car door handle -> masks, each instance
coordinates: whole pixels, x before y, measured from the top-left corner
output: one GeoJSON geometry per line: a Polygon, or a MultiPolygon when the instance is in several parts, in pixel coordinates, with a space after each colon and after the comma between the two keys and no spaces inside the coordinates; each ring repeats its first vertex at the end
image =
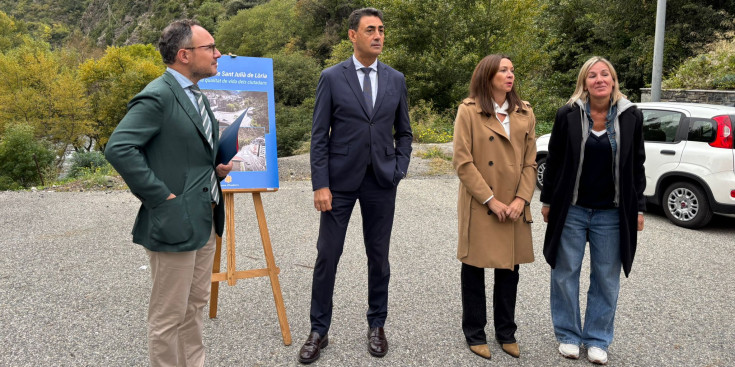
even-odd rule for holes
{"type": "Polygon", "coordinates": [[[675,151],[673,150],[661,150],[660,153],[664,155],[675,155],[675,151]]]}

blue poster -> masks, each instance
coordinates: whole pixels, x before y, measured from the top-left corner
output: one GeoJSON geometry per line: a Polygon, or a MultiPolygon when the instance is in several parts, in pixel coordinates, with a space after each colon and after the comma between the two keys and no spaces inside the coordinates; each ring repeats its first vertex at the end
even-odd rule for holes
{"type": "Polygon", "coordinates": [[[218,72],[215,76],[201,80],[198,84],[209,101],[213,112],[219,123],[220,135],[229,126],[240,119],[240,127],[237,134],[237,152],[232,160],[233,168],[230,174],[220,183],[223,190],[251,189],[276,189],[280,186],[278,180],[277,147],[275,121],[275,109],[272,59],[223,55],[218,61],[218,72]]]}

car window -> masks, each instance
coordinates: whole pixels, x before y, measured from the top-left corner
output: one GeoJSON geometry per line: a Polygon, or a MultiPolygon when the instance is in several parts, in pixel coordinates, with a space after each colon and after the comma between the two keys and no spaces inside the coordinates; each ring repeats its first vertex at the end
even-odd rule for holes
{"type": "Polygon", "coordinates": [[[644,140],[654,142],[675,142],[678,128],[683,116],[680,112],[660,110],[646,110],[642,110],[644,119],[643,130],[644,140]]]}
{"type": "Polygon", "coordinates": [[[688,139],[689,141],[693,141],[710,143],[714,141],[716,137],[716,122],[712,120],[708,119],[691,119],[689,124],[688,139]]]}

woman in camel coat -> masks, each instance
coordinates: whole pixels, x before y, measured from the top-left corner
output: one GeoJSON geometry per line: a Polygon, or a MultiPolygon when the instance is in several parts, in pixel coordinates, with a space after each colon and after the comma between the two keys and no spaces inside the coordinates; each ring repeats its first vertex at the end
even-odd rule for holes
{"type": "Polygon", "coordinates": [[[470,85],[470,96],[460,104],[455,122],[453,163],[460,181],[458,197],[458,258],[462,263],[462,276],[463,329],[468,344],[473,352],[485,358],[491,358],[484,329],[487,322],[484,277],[484,268],[495,268],[495,278],[493,304],[496,339],[506,353],[518,358],[520,351],[514,336],[517,327],[514,320],[519,264],[534,261],[530,223],[532,222],[529,207],[535,186],[536,172],[535,117],[529,105],[518,97],[514,87],[513,65],[508,57],[501,55],[488,55],[476,66],[470,85]]]}

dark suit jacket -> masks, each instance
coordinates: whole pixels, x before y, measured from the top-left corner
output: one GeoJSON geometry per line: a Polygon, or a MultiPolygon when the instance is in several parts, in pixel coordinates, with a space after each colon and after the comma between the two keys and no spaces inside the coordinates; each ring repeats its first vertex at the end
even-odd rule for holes
{"type": "Polygon", "coordinates": [[[312,183],[314,190],[326,187],[333,191],[354,191],[360,186],[366,171],[367,163],[371,161],[378,183],[384,187],[391,187],[397,184],[406,174],[410,158],[412,137],[407,104],[407,91],[403,74],[380,62],[377,63],[378,87],[372,116],[368,116],[366,106],[352,57],[348,60],[324,70],[321,74],[317,89],[313,120],[311,147],[311,161],[312,183]]]}
{"type": "MultiPolygon", "coordinates": [[[[132,231],[133,241],[153,251],[179,252],[196,250],[204,246],[210,237],[213,220],[210,191],[210,175],[215,166],[215,154],[218,141],[218,124],[205,97],[205,105],[213,125],[214,151],[205,138],[201,119],[195,107],[173,75],[167,72],[149,84],[128,103],[128,111],[111,136],[105,150],[105,156],[123,178],[132,192],[142,202],[132,231]],[[177,198],[165,200],[171,192],[177,198]]],[[[224,210],[223,199],[214,211],[215,230],[221,236],[224,225],[224,210]]]]}

